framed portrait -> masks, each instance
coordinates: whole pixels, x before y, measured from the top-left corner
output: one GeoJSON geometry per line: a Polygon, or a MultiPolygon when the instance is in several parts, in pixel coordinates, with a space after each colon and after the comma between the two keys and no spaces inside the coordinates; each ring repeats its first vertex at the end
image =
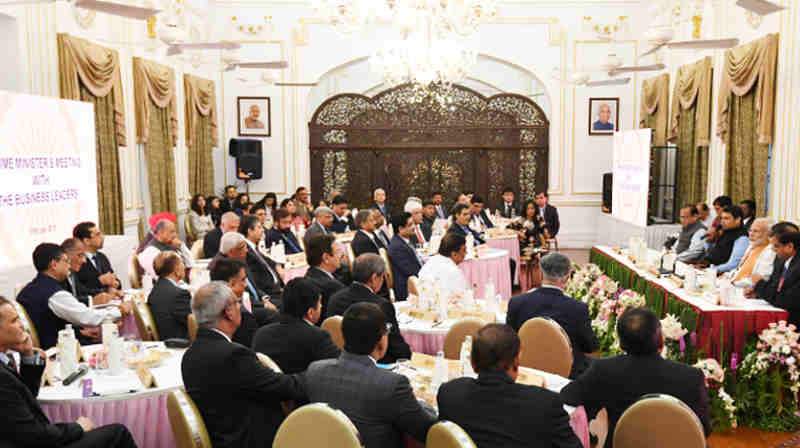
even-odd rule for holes
{"type": "Polygon", "coordinates": [[[242,137],[271,137],[271,122],[270,101],[270,97],[237,97],[238,123],[238,135],[242,137]]]}
{"type": "Polygon", "coordinates": [[[614,131],[619,131],[619,98],[589,98],[589,114],[588,131],[589,135],[613,135],[614,131]]]}

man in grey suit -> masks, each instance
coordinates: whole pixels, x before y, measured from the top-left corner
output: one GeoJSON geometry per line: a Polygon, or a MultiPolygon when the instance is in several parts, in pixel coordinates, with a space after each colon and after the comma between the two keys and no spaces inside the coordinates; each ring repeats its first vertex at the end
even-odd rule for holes
{"type": "Polygon", "coordinates": [[[303,238],[304,246],[308,246],[310,239],[316,235],[332,233],[333,216],[333,212],[330,208],[322,206],[317,208],[314,212],[315,219],[311,226],[307,229],[303,238]]]}
{"type": "Polygon", "coordinates": [[[432,408],[424,408],[415,397],[408,380],[405,376],[377,367],[376,360],[384,357],[388,344],[388,327],[385,315],[379,306],[372,303],[359,302],[350,306],[344,314],[342,322],[342,331],[345,343],[343,352],[339,358],[317,361],[311,364],[304,376],[303,384],[310,402],[324,402],[344,412],[355,425],[366,448],[398,448],[403,446],[403,433],[407,433],[424,444],[429,428],[437,421],[432,408]]]}

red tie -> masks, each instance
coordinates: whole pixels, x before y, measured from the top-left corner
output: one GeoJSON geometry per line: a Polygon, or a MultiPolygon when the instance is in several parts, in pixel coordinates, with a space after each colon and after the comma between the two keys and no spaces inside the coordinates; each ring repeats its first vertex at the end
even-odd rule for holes
{"type": "Polygon", "coordinates": [[[784,283],[785,277],[785,275],[788,269],[788,267],[785,267],[779,281],[777,292],[780,292],[784,283]]]}
{"type": "Polygon", "coordinates": [[[421,246],[424,242],[425,244],[425,240],[420,230],[418,225],[415,226],[415,231],[418,242],[421,246]]]}

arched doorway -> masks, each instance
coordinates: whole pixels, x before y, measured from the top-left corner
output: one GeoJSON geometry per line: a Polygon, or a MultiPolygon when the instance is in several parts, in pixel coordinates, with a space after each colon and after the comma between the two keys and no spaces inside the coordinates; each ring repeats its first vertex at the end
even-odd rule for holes
{"type": "Polygon", "coordinates": [[[372,98],[357,94],[342,94],[331,97],[320,105],[309,122],[310,142],[311,186],[314,202],[336,190],[348,197],[354,207],[362,208],[371,204],[373,188],[380,186],[386,189],[390,204],[400,208],[409,196],[428,198],[433,191],[440,190],[445,193],[447,203],[452,203],[460,191],[471,190],[482,196],[488,205],[494,206],[499,201],[504,187],[511,186],[521,198],[532,198],[536,191],[546,191],[548,171],[549,122],[540,107],[527,97],[514,94],[501,94],[487,98],[465,87],[456,85],[446,92],[437,89],[422,90],[409,83],[378,93],[372,98]]]}

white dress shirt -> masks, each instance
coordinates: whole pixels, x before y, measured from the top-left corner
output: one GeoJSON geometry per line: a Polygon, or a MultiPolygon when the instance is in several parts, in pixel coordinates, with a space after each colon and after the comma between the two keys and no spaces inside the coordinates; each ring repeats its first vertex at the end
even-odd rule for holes
{"type": "Polygon", "coordinates": [[[707,229],[711,229],[716,216],[713,212],[710,212],[708,216],[703,222],[707,229]]]}
{"type": "Polygon", "coordinates": [[[418,276],[420,281],[427,281],[434,282],[442,289],[449,291],[450,294],[463,291],[469,288],[464,274],[451,258],[437,254],[430,258],[422,267],[418,276]]]}
{"type": "Polygon", "coordinates": [[[52,295],[48,301],[48,306],[55,315],[75,325],[89,327],[98,326],[103,323],[106,319],[116,320],[122,317],[118,307],[109,307],[101,309],[93,309],[88,307],[76,299],[72,294],[65,290],[61,290],[52,295]]]}

